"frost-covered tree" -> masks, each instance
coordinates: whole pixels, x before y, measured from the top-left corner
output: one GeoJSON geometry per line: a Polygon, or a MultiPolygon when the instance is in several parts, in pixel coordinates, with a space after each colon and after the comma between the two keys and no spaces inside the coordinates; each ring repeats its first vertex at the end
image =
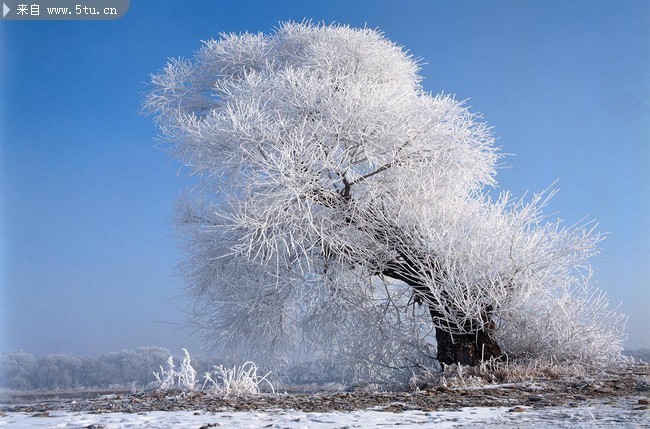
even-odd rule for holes
{"type": "Polygon", "coordinates": [[[586,224],[565,228],[558,222],[545,223],[541,212],[547,197],[536,196],[526,202],[503,195],[496,201],[488,199],[487,188],[495,185],[495,165],[499,158],[490,128],[450,95],[430,95],[423,90],[417,61],[374,29],[289,23],[281,25],[273,34],[229,34],[205,43],[192,60],[174,59],[152,79],[153,88],[147,95],[145,110],[153,113],[174,155],[200,180],[179,206],[180,228],[187,240],[188,257],[182,266],[195,306],[195,314],[214,341],[249,358],[289,359],[308,351],[345,362],[369,378],[430,361],[434,357],[444,363],[472,363],[503,355],[553,358],[608,359],[620,353],[623,318],[607,308],[607,300],[589,285],[589,259],[601,237],[586,224]]]}
{"type": "Polygon", "coordinates": [[[18,352],[14,353],[0,354],[0,388],[4,388],[16,390],[26,390],[34,388],[34,376],[36,365],[36,360],[33,355],[23,352],[18,352]]]}

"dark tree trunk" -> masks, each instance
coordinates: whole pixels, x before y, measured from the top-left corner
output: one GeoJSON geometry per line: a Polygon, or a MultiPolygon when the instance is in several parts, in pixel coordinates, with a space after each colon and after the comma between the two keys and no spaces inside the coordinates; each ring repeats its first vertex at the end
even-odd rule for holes
{"type": "MultiPolygon", "coordinates": [[[[464,365],[477,366],[482,360],[497,359],[502,358],[502,352],[492,334],[494,324],[490,323],[487,327],[473,334],[459,334],[453,335],[440,328],[436,328],[437,356],[439,362],[449,365],[459,363],[464,365]]],[[[438,310],[434,308],[430,290],[422,284],[421,273],[412,267],[418,266],[403,255],[403,260],[387,264],[381,274],[403,281],[414,289],[415,302],[427,305],[433,322],[440,321],[442,318],[438,310]]],[[[444,277],[444,273],[437,273],[437,277],[444,277]]],[[[435,278],[433,273],[427,273],[430,277],[435,278]]],[[[491,314],[489,306],[485,313],[491,314]]]]}
{"type": "Polygon", "coordinates": [[[481,360],[487,360],[491,358],[499,359],[502,355],[500,347],[492,338],[489,332],[482,330],[475,334],[453,335],[437,327],[436,331],[437,351],[437,357],[439,362],[449,365],[459,363],[463,365],[469,365],[474,366],[480,363],[481,360]]]}

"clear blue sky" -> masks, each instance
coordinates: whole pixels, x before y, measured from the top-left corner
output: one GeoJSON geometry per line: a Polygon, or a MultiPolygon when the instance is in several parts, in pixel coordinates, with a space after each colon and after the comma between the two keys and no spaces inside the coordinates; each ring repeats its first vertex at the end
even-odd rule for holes
{"type": "Polygon", "coordinates": [[[121,20],[104,22],[0,22],[0,351],[23,350],[36,354],[71,353],[89,355],[146,345],[161,345],[177,352],[181,346],[199,347],[177,324],[183,321],[182,280],[173,274],[179,256],[171,227],[175,199],[185,181],[177,176],[177,165],[153,145],[157,132],[150,118],[138,115],[148,75],[162,68],[168,57],[189,56],[205,41],[223,32],[270,32],[280,21],[309,19],[378,28],[423,60],[426,90],[451,93],[465,100],[493,126],[503,152],[514,154],[498,176],[500,188],[517,194],[545,189],[557,178],[560,191],[550,208],[571,223],[588,214],[600,222],[600,231],[610,232],[592,266],[599,284],[630,318],[628,347],[650,347],[650,51],[650,1],[524,1],[434,0],[416,1],[194,1],[132,0],[129,12],[121,20]]]}

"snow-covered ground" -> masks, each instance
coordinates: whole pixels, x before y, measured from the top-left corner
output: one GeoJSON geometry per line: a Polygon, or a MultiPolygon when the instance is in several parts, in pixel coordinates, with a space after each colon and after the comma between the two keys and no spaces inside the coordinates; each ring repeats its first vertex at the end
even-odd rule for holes
{"type": "Polygon", "coordinates": [[[517,411],[502,407],[496,408],[478,407],[464,408],[458,411],[441,411],[437,412],[409,411],[397,413],[368,410],[347,412],[309,413],[294,411],[227,412],[207,413],[188,411],[171,412],[159,411],[135,414],[119,413],[95,414],[53,411],[47,416],[30,413],[8,413],[0,419],[0,428],[83,428],[92,427],[109,429],[118,428],[188,428],[197,429],[201,427],[256,428],[382,428],[398,426],[402,428],[415,428],[434,427],[438,428],[469,427],[566,428],[572,429],[601,427],[632,428],[650,427],[650,416],[647,410],[626,411],[619,406],[602,404],[597,407],[587,406],[572,408],[548,408],[535,410],[522,407],[517,411]]]}

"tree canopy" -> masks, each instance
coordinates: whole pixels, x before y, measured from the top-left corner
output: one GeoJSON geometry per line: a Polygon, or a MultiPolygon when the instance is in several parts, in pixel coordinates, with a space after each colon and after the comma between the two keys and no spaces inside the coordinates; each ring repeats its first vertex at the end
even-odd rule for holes
{"type": "Polygon", "coordinates": [[[175,59],[154,77],[144,107],[154,115],[173,155],[198,178],[196,187],[179,203],[179,228],[185,238],[187,256],[181,267],[194,303],[194,315],[212,341],[236,353],[274,363],[298,358],[309,352],[347,362],[366,378],[395,374],[432,361],[475,363],[481,358],[507,356],[604,361],[620,356],[624,317],[609,309],[605,295],[590,285],[589,260],[601,238],[590,223],[569,227],[545,219],[541,210],[553,191],[517,201],[504,192],[496,201],[489,198],[487,188],[496,185],[495,168],[500,157],[490,128],[461,102],[448,95],[432,95],[423,90],[418,61],[375,29],[285,22],[272,34],[226,34],[205,43],[192,60],[175,59]]]}

